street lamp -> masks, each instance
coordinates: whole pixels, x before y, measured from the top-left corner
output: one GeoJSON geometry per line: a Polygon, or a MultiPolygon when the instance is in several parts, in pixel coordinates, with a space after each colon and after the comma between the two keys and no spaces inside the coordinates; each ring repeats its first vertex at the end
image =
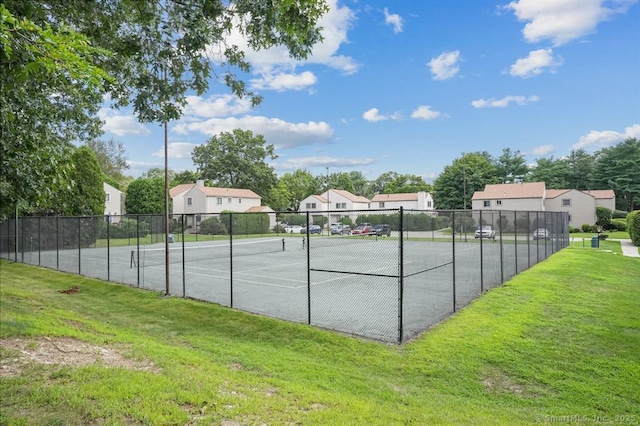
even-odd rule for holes
{"type": "Polygon", "coordinates": [[[328,221],[327,224],[327,232],[329,236],[330,234],[330,228],[331,224],[330,215],[330,211],[331,207],[330,202],[330,195],[329,191],[330,187],[329,182],[329,167],[326,167],[327,176],[326,180],[327,190],[327,205],[328,203],[327,216],[328,221]]]}

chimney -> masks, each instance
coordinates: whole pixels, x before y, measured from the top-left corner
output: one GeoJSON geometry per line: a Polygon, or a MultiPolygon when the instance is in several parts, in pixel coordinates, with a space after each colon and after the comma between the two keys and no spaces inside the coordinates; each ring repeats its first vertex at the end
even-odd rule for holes
{"type": "Polygon", "coordinates": [[[205,186],[205,181],[201,179],[197,180],[196,181],[196,186],[203,187],[205,186]]]}

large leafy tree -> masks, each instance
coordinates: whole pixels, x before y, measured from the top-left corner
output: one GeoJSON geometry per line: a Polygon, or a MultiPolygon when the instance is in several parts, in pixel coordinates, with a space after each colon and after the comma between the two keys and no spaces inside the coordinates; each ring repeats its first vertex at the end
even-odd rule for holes
{"type": "Polygon", "coordinates": [[[173,187],[182,184],[194,183],[199,179],[199,175],[195,172],[190,170],[186,170],[181,172],[175,173],[175,176],[171,179],[170,183],[170,187],[173,187]]]}
{"type": "Polygon", "coordinates": [[[300,202],[308,196],[322,192],[316,180],[311,173],[306,170],[299,169],[291,173],[285,173],[279,180],[279,184],[282,184],[288,191],[290,198],[290,205],[286,207],[289,207],[296,212],[299,208],[300,202]]]}
{"type": "Polygon", "coordinates": [[[50,197],[69,158],[72,147],[68,142],[87,141],[100,135],[100,125],[95,113],[107,91],[115,106],[131,105],[141,122],[162,122],[179,118],[188,95],[205,93],[212,81],[223,82],[236,96],[248,96],[255,105],[262,98],[250,92],[236,74],[251,69],[242,49],[231,42],[238,31],[250,47],[257,50],[282,45],[294,59],[304,59],[321,36],[317,21],[328,8],[323,0],[296,0],[284,1],[258,0],[67,0],[4,0],[0,7],[0,43],[2,47],[0,58],[0,116],[2,120],[2,177],[0,181],[0,215],[5,215],[21,198],[33,204],[50,197]]]}
{"type": "Polygon", "coordinates": [[[104,180],[104,176],[94,152],[89,148],[85,146],[81,146],[75,150],[71,157],[71,161],[73,166],[69,174],[69,190],[65,191],[63,196],[65,209],[61,213],[65,215],[77,216],[94,215],[102,215],[105,211],[105,193],[103,184],[104,180]]]}
{"type": "Polygon", "coordinates": [[[496,175],[499,183],[505,183],[522,182],[527,174],[529,170],[524,157],[519,150],[513,151],[509,148],[504,148],[502,154],[497,159],[495,163],[496,171],[496,175]]]}
{"type": "Polygon", "coordinates": [[[526,179],[527,182],[545,182],[547,189],[566,189],[570,188],[568,163],[562,159],[555,159],[551,157],[549,158],[540,158],[536,160],[536,165],[532,167],[526,179]]]}
{"type": "Polygon", "coordinates": [[[192,154],[192,158],[201,176],[206,179],[211,179],[216,186],[250,189],[263,197],[267,196],[272,187],[277,184],[277,177],[273,168],[266,163],[265,159],[276,159],[273,145],[267,145],[263,135],[255,135],[249,130],[234,129],[231,133],[223,132],[210,138],[205,144],[195,147],[192,154]]]}
{"type": "Polygon", "coordinates": [[[108,140],[96,139],[92,139],[86,142],[86,146],[93,150],[99,165],[104,174],[117,182],[121,182],[125,180],[124,172],[130,168],[127,161],[126,150],[124,144],[112,138],[108,140]]]}
{"type": "Polygon", "coordinates": [[[127,214],[160,214],[164,212],[165,207],[164,186],[164,182],[163,178],[139,178],[130,183],[126,192],[125,203],[125,207],[127,214]]]}
{"type": "MultiPolygon", "coordinates": [[[[70,156],[74,149],[73,141],[91,138],[100,133],[100,121],[95,117],[109,78],[105,72],[93,63],[97,60],[107,60],[107,51],[92,46],[89,39],[65,25],[51,26],[45,23],[39,25],[27,16],[12,13],[10,5],[15,2],[0,4],[0,145],[0,218],[5,217],[15,211],[16,205],[20,203],[29,210],[46,206],[48,201],[61,191],[67,179],[66,173],[70,170],[70,156]]],[[[35,2],[20,2],[21,6],[35,5],[35,2]]]]}
{"type": "Polygon", "coordinates": [[[631,211],[640,207],[640,141],[635,138],[630,138],[612,147],[605,148],[597,153],[592,175],[594,184],[597,189],[613,189],[616,195],[616,202],[619,208],[627,211],[631,211]]]}
{"type": "Polygon", "coordinates": [[[375,180],[371,183],[370,187],[372,194],[379,193],[384,193],[388,194],[393,193],[406,193],[424,191],[430,192],[432,190],[432,186],[424,181],[422,177],[417,175],[405,174],[390,171],[382,174],[375,180]]]}
{"type": "Polygon", "coordinates": [[[434,196],[434,202],[437,208],[442,209],[469,209],[472,205],[471,200],[475,191],[480,191],[484,190],[485,185],[497,183],[495,166],[492,158],[487,152],[477,152],[473,153],[466,153],[461,157],[454,160],[453,164],[446,166],[444,170],[434,182],[433,188],[434,196]]]}
{"type": "Polygon", "coordinates": [[[370,188],[371,187],[370,183],[363,174],[362,172],[358,171],[350,171],[349,174],[354,190],[353,194],[358,195],[368,197],[368,198],[373,195],[370,188]]]}

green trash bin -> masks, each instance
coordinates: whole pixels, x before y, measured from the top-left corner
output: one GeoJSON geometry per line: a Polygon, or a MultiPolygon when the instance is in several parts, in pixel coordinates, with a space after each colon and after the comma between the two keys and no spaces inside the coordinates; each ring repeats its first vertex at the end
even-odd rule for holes
{"type": "Polygon", "coordinates": [[[599,248],[599,237],[597,236],[595,236],[591,238],[591,247],[594,248],[599,248]]]}

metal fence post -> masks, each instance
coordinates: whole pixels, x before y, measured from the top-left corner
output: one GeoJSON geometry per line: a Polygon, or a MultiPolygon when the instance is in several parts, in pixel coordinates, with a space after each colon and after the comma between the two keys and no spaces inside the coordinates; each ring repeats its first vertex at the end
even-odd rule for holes
{"type": "Polygon", "coordinates": [[[82,229],[81,217],[78,217],[78,274],[81,275],[81,227],[82,229]]]}
{"type": "MultiPolygon", "coordinates": [[[[452,280],[453,302],[453,312],[456,312],[456,253],[455,238],[452,238],[452,270],[453,268],[452,276],[452,280]]],[[[452,229],[456,230],[455,229],[455,211],[452,212],[452,229]]],[[[465,233],[466,235],[466,230],[465,233]]]]}
{"type": "Polygon", "coordinates": [[[140,260],[140,214],[136,215],[136,241],[137,251],[136,255],[137,269],[137,287],[140,287],[140,267],[141,269],[140,260]]]}
{"type": "Polygon", "coordinates": [[[233,231],[234,233],[233,226],[233,213],[229,212],[229,238],[230,268],[230,306],[233,307],[233,231]]]}
{"type": "MultiPolygon", "coordinates": [[[[398,285],[398,343],[401,344],[403,340],[403,313],[404,267],[404,244],[403,233],[400,231],[399,238],[399,252],[398,285]]],[[[399,219],[399,225],[401,231],[404,227],[404,210],[402,206],[400,206],[399,219]]]]}
{"type": "Polygon", "coordinates": [[[502,210],[498,211],[499,216],[498,220],[500,229],[500,263],[501,281],[500,279],[501,284],[504,284],[504,260],[503,239],[503,229],[502,214],[502,210]]]}
{"type": "MultiPolygon", "coordinates": [[[[484,283],[483,279],[484,275],[483,266],[484,262],[483,253],[483,244],[482,231],[480,234],[480,279],[481,295],[484,291],[484,283]]],[[[480,210],[479,213],[479,226],[481,227],[483,222],[482,215],[482,210],[480,210]]]]}
{"type": "Polygon", "coordinates": [[[186,264],[185,241],[185,215],[181,214],[181,229],[182,251],[182,271],[183,293],[183,298],[186,297],[186,264]]]}
{"type": "MultiPolygon", "coordinates": [[[[310,249],[309,244],[310,242],[308,238],[308,232],[307,235],[302,238],[306,238],[306,245],[307,271],[307,314],[308,312],[307,319],[307,324],[311,325],[311,278],[310,249]]],[[[309,228],[310,212],[307,210],[306,215],[307,231],[309,228]]]]}

